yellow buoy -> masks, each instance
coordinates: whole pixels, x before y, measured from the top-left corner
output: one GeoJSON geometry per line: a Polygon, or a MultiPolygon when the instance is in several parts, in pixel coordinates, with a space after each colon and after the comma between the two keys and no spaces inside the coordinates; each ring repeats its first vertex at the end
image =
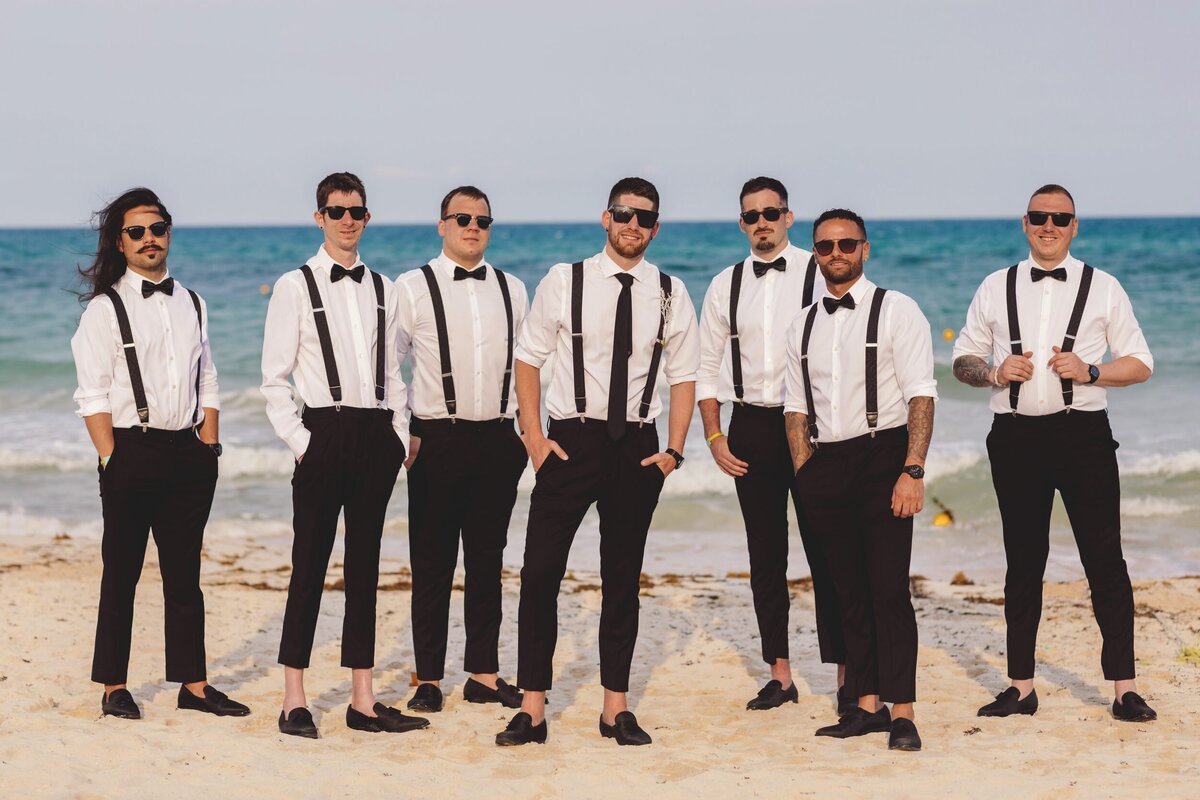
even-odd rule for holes
{"type": "Polygon", "coordinates": [[[953,524],[953,516],[947,511],[941,511],[935,515],[931,523],[936,527],[945,527],[953,524]]]}
{"type": "Polygon", "coordinates": [[[270,286],[266,284],[262,284],[260,287],[260,293],[264,295],[269,294],[271,290],[270,286]]]}
{"type": "Polygon", "coordinates": [[[951,341],[955,338],[955,334],[953,330],[949,328],[945,328],[943,332],[943,338],[947,341],[951,341]]]}

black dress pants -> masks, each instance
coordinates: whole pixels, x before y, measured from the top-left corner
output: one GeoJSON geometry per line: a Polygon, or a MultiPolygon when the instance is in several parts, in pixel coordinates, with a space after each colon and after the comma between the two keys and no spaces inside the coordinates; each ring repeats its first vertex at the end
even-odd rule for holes
{"type": "Polygon", "coordinates": [[[102,544],[103,568],[91,680],[108,685],[126,683],[136,588],[141,573],[149,534],[153,532],[163,584],[166,669],[167,681],[188,683],[206,680],[203,595],[199,583],[203,532],[209,516],[217,477],[217,455],[188,428],[179,432],[136,428],[114,430],[115,446],[107,466],[99,471],[104,525],[102,544]]]}
{"type": "Polygon", "coordinates": [[[343,407],[306,408],[302,422],[311,433],[310,443],[293,476],[293,528],[292,568],[281,640],[279,662],[287,667],[308,668],[326,572],[336,533],[338,517],[345,510],[345,546],[344,567],[345,607],[341,648],[341,666],[356,669],[373,667],[380,546],[386,508],[406,452],[392,425],[392,410],[343,407]]]}
{"type": "Polygon", "coordinates": [[[1135,678],[1133,593],[1120,539],[1120,489],[1114,442],[1106,411],[1075,411],[1043,416],[996,415],[987,442],[994,484],[1002,519],[1007,568],[1005,594],[1009,677],[1017,681],[1034,677],[1036,637],[1041,615],[1043,578],[1048,557],[1050,521],[1055,489],[1062,495],[1091,592],[1093,610],[1103,638],[1101,662],[1105,680],[1122,680],[1135,678]]]}
{"type": "Polygon", "coordinates": [[[472,674],[498,673],[498,644],[502,615],[502,559],[519,480],[529,458],[510,418],[485,421],[413,420],[412,434],[421,438],[420,448],[408,474],[410,555],[412,574],[412,624],[417,673],[420,680],[441,680],[444,676],[449,608],[460,534],[463,546],[465,574],[464,618],[466,631],[464,670],[472,674]]]}
{"type": "Polygon", "coordinates": [[[838,442],[822,442],[813,456],[801,468],[795,478],[797,490],[814,530],[824,542],[840,604],[846,648],[846,689],[854,696],[879,695],[884,702],[901,703],[914,702],[918,636],[908,581],[914,519],[893,516],[891,496],[907,456],[908,430],[903,426],[838,442]]]}
{"type": "Polygon", "coordinates": [[[842,664],[845,660],[845,646],[836,592],[822,542],[813,532],[795,490],[794,471],[787,441],[783,408],[734,404],[727,438],[731,453],[750,465],[746,474],[734,479],[746,530],[751,573],[751,590],[761,639],[763,660],[769,664],[789,658],[788,629],[790,594],[787,582],[788,542],[787,501],[791,494],[802,543],[812,576],[819,648],[822,662],[842,664]]]}
{"type": "Polygon", "coordinates": [[[640,461],[660,451],[657,432],[653,422],[640,427],[630,422],[623,438],[616,442],[608,438],[605,420],[550,420],[548,435],[568,453],[568,461],[550,454],[538,470],[530,508],[521,584],[518,633],[519,652],[518,683],[522,689],[546,692],[552,686],[552,662],[557,639],[557,600],[572,541],[587,510],[595,502],[599,515],[602,605],[599,627],[599,649],[602,685],[610,691],[627,692],[630,668],[638,630],[640,578],[648,529],[665,479],[658,465],[641,466],[640,461]]]}

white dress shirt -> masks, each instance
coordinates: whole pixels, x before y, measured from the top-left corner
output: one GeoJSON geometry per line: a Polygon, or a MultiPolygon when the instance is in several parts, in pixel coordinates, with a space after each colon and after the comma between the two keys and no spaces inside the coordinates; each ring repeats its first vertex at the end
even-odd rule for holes
{"type": "MultiPolygon", "coordinates": [[[[498,419],[508,352],[508,320],[498,282],[498,274],[485,260],[486,278],[454,280],[454,269],[460,266],[443,253],[430,263],[438,285],[445,313],[458,418],[482,421],[498,419]]],[[[412,355],[412,382],[408,394],[408,405],[413,415],[422,419],[449,419],[443,386],[438,331],[427,281],[422,269],[414,269],[397,277],[398,301],[397,349],[399,362],[412,355]]],[[[511,299],[514,333],[514,360],[517,333],[528,310],[527,292],[523,282],[504,272],[511,299]]],[[[510,375],[507,416],[514,417],[517,407],[514,380],[510,375]]]]}
{"type": "MultiPolygon", "coordinates": [[[[144,278],[129,270],[113,284],[125,307],[129,319],[149,411],[149,425],[156,429],[181,430],[192,426],[196,403],[196,369],[200,367],[200,420],[204,419],[204,408],[220,409],[217,373],[209,345],[207,307],[201,298],[202,326],[198,325],[194,304],[184,286],[176,280],[172,296],[157,292],[145,299],[140,291],[144,278]]],[[[114,429],[141,425],[131,387],[127,361],[113,304],[107,296],[101,295],[89,301],[71,342],[79,385],[74,394],[79,416],[84,417],[111,412],[114,429]]]]}
{"type": "MultiPolygon", "coordinates": [[[[403,409],[406,393],[394,347],[388,346],[396,337],[397,297],[393,283],[383,276],[384,302],[386,311],[385,340],[377,343],[377,304],[373,280],[366,271],[360,284],[347,276],[334,283],[329,279],[334,262],[323,247],[309,261],[325,310],[341,385],[342,405],[359,408],[403,409]],[[380,404],[375,395],[376,346],[385,346],[385,400],[380,404]]],[[[262,392],[267,402],[267,414],[277,434],[298,458],[307,450],[310,434],[302,423],[295,395],[308,407],[328,407],[334,405],[307,284],[300,269],[283,274],[274,286],[266,317],[262,359],[262,392]],[[295,382],[295,391],[289,381],[289,375],[295,382]]],[[[402,442],[408,447],[408,424],[403,412],[393,415],[393,425],[402,442]]],[[[350,270],[363,263],[357,256],[350,270]]]]}
{"type": "MultiPolygon", "coordinates": [[[[1034,417],[1064,411],[1061,379],[1047,363],[1054,355],[1053,346],[1062,347],[1083,271],[1083,263],[1068,254],[1061,264],[1068,276],[1065,282],[1046,277],[1034,284],[1031,277],[1031,267],[1042,269],[1031,257],[1017,264],[1016,296],[1022,352],[1033,352],[1033,377],[1021,385],[1017,413],[1034,417]]],[[[1115,277],[1096,268],[1073,350],[1086,364],[1099,364],[1110,347],[1114,359],[1133,355],[1152,370],[1154,362],[1127,295],[1115,277]]],[[[1007,267],[990,274],[977,290],[953,350],[953,358],[972,354],[999,366],[1011,353],[1007,305],[1007,267]]],[[[1076,383],[1073,388],[1072,409],[1091,411],[1107,408],[1105,387],[1076,383]]],[[[997,413],[1011,413],[1009,386],[991,389],[990,408],[997,413]]]]}
{"type": "MultiPolygon", "coordinates": [[[[552,355],[556,358],[546,399],[546,410],[553,419],[576,418],[571,328],[571,264],[556,264],[541,282],[519,337],[515,358],[540,369],[552,355]]],[[[623,271],[604,251],[584,261],[582,325],[587,418],[607,419],[608,400],[616,306],[622,285],[614,276],[623,271]]],[[[654,341],[657,336],[661,313],[659,268],[644,260],[628,271],[632,276],[632,316],[633,352],[628,361],[627,421],[639,421],[639,406],[647,381],[654,341]]],[[[669,386],[695,380],[699,359],[699,346],[695,311],[684,283],[673,276],[671,306],[660,367],[669,386]]],[[[646,419],[654,419],[663,411],[657,384],[646,419]]]]}
{"type": "MultiPolygon", "coordinates": [[[[867,434],[865,345],[870,306],[876,286],[863,275],[849,290],[857,306],[853,309],[838,308],[831,316],[822,305],[818,308],[809,343],[808,362],[819,441],[841,441],[867,434]]],[[[908,403],[915,397],[937,397],[930,325],[915,301],[900,292],[888,290],[882,303],[878,335],[877,376],[878,431],[907,425],[908,403]]],[[[786,412],[808,413],[799,358],[806,314],[797,317],[788,336],[786,412]]]]}
{"type": "MultiPolygon", "coordinates": [[[[743,402],[760,406],[782,406],[785,401],[786,340],[789,328],[803,308],[803,291],[810,253],[789,243],[781,254],[787,262],[786,271],[769,270],[761,277],[756,277],[752,265],[763,258],[753,252],[744,262],[737,314],[743,389],[743,402]]],[[[700,320],[700,365],[697,375],[696,400],[715,399],[722,403],[735,401],[729,317],[730,297],[734,267],[730,266],[714,277],[706,294],[700,320]]],[[[826,295],[824,279],[814,264],[813,303],[826,295]]]]}

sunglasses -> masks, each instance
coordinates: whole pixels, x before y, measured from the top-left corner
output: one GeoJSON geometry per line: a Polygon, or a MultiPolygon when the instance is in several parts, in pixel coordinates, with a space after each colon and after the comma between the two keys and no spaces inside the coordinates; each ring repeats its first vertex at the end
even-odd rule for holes
{"type": "Polygon", "coordinates": [[[659,217],[659,212],[655,211],[638,209],[623,205],[613,205],[608,210],[614,222],[622,224],[628,223],[636,216],[638,224],[642,229],[651,229],[656,225],[659,217]]]}
{"type": "Polygon", "coordinates": [[[147,227],[153,236],[160,238],[164,236],[171,225],[164,221],[160,221],[147,226],[139,225],[129,226],[121,229],[123,232],[128,235],[130,239],[136,241],[140,240],[144,237],[147,227]]]}
{"type": "Polygon", "coordinates": [[[1055,213],[1040,211],[1030,211],[1025,215],[1032,226],[1039,227],[1045,225],[1048,219],[1052,220],[1055,227],[1062,228],[1068,226],[1075,217],[1074,213],[1064,212],[1055,213]]]}
{"type": "Polygon", "coordinates": [[[480,230],[488,230],[494,221],[492,217],[484,215],[472,217],[472,215],[463,213],[457,214],[448,214],[441,219],[444,221],[454,219],[459,227],[464,228],[468,227],[474,218],[480,230]]]}
{"type": "Polygon", "coordinates": [[[829,239],[814,242],[814,252],[822,256],[828,256],[832,254],[836,245],[842,254],[852,254],[858,249],[859,245],[866,242],[866,239],[846,238],[835,240],[829,239]]]}
{"type": "Polygon", "coordinates": [[[358,221],[364,220],[368,212],[367,207],[363,206],[343,207],[345,206],[325,206],[317,210],[318,212],[326,215],[332,220],[340,220],[348,212],[353,220],[358,221]]]}
{"type": "Polygon", "coordinates": [[[785,207],[768,207],[761,211],[755,210],[742,212],[740,216],[743,222],[748,225],[752,225],[756,224],[761,216],[769,222],[775,222],[779,220],[781,216],[789,210],[785,207]]]}

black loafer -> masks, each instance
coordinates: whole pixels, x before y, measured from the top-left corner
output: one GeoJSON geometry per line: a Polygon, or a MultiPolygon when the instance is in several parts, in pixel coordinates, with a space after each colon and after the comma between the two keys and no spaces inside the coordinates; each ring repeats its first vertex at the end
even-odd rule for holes
{"type": "Polygon", "coordinates": [[[1027,715],[1034,715],[1038,708],[1038,701],[1036,690],[1032,690],[1024,699],[1020,698],[1019,691],[1016,687],[1010,687],[996,696],[996,700],[978,709],[977,715],[983,717],[1005,717],[1016,714],[1027,715]]]}
{"type": "Polygon", "coordinates": [[[900,717],[892,721],[888,744],[889,750],[910,751],[921,751],[922,744],[915,725],[912,720],[900,717]]]}
{"type": "Polygon", "coordinates": [[[227,695],[208,684],[204,689],[204,698],[197,697],[184,686],[180,687],[177,702],[177,708],[184,710],[194,710],[221,716],[246,716],[250,714],[250,710],[247,706],[231,699],[227,695]]]}
{"type": "Polygon", "coordinates": [[[839,717],[848,713],[858,706],[858,698],[851,695],[849,691],[843,686],[838,688],[836,695],[837,712],[839,717]]]}
{"type": "Polygon", "coordinates": [[[1158,715],[1146,702],[1141,696],[1134,692],[1126,692],[1119,701],[1115,700],[1112,709],[1112,715],[1116,720],[1131,722],[1144,722],[1156,720],[1158,715]]]}
{"type": "Polygon", "coordinates": [[[613,725],[606,724],[601,716],[599,723],[599,731],[604,738],[614,738],[619,745],[639,746],[652,744],[652,740],[649,734],[644,731],[638,724],[635,715],[628,711],[622,711],[615,716],[613,725]]]}
{"type": "Polygon", "coordinates": [[[779,680],[771,680],[759,691],[756,697],[749,701],[746,705],[747,710],[767,710],[779,707],[786,702],[798,703],[798,691],[794,683],[785,690],[779,680]]]}
{"type": "Polygon", "coordinates": [[[511,720],[505,730],[495,736],[497,746],[516,746],[531,743],[545,744],[547,738],[548,729],[545,719],[537,726],[532,724],[532,718],[527,712],[519,712],[511,720]]]}
{"type": "Polygon", "coordinates": [[[106,716],[112,716],[124,719],[141,719],[141,712],[128,689],[117,689],[102,697],[102,713],[106,716]]]}
{"type": "Polygon", "coordinates": [[[277,722],[280,732],[287,735],[313,739],[319,738],[319,734],[311,713],[306,707],[294,708],[286,717],[282,711],[277,722]]]}
{"type": "Polygon", "coordinates": [[[497,679],[497,688],[493,689],[472,678],[468,678],[463,688],[463,698],[471,703],[498,703],[507,708],[520,708],[523,700],[523,694],[515,687],[508,684],[502,679],[497,679]]]}
{"type": "Polygon", "coordinates": [[[371,732],[385,732],[400,733],[428,728],[430,724],[428,720],[420,717],[408,716],[396,709],[391,708],[377,702],[373,707],[376,716],[372,717],[358,711],[351,706],[347,706],[346,717],[346,723],[349,728],[360,731],[371,732]]]}
{"type": "Polygon", "coordinates": [[[444,708],[444,698],[443,694],[438,686],[430,683],[424,683],[417,687],[413,697],[406,704],[408,709],[429,713],[438,713],[444,708]]]}
{"type": "Polygon", "coordinates": [[[851,711],[841,717],[836,725],[822,727],[815,732],[815,736],[825,736],[837,738],[848,738],[873,733],[890,731],[891,721],[889,709],[882,704],[877,712],[869,713],[857,706],[851,711]]]}

